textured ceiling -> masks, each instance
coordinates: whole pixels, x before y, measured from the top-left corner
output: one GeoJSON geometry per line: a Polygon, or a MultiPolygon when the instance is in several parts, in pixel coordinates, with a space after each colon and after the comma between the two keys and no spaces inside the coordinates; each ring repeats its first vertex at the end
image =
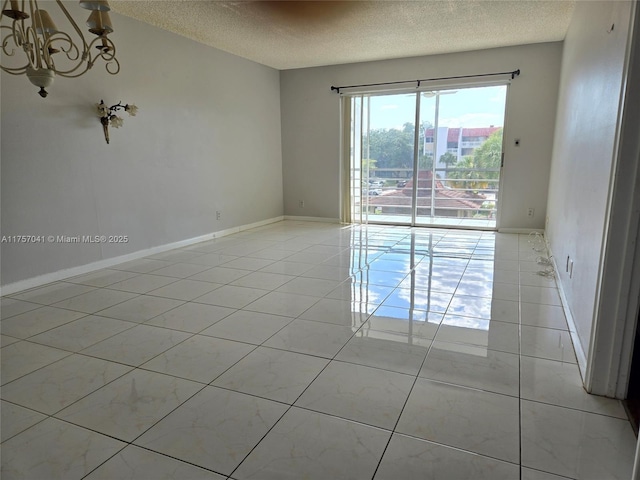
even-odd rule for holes
{"type": "Polygon", "coordinates": [[[197,41],[280,70],[298,68],[474,50],[515,45],[564,40],[573,10],[574,0],[452,0],[384,1],[217,1],[172,0],[111,0],[113,11],[182,35],[197,41]]]}

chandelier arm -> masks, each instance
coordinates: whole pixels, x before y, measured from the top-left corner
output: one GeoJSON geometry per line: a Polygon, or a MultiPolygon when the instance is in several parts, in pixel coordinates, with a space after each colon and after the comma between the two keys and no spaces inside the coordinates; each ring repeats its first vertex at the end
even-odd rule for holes
{"type": "MultiPolygon", "coordinates": [[[[0,59],[5,65],[0,64],[0,69],[12,75],[26,74],[31,82],[40,88],[40,95],[45,98],[47,93],[44,88],[51,84],[56,75],[73,78],[81,76],[94,66],[99,59],[105,62],[105,68],[109,74],[116,75],[120,70],[120,64],[116,56],[116,45],[106,35],[114,30],[110,25],[98,31],[89,30],[99,36],[89,42],[61,0],[54,0],[56,5],[62,12],[73,29],[58,30],[46,10],[42,10],[39,4],[53,4],[54,2],[35,0],[0,0],[3,10],[2,19],[7,21],[0,25],[0,59]],[[24,51],[25,59],[19,51],[24,51]]],[[[126,108],[120,104],[112,113],[126,108]]],[[[100,2],[108,5],[106,0],[100,2]]]]}
{"type": "MultiPolygon", "coordinates": [[[[89,47],[82,32],[77,25],[69,13],[60,0],[56,0],[56,2],[67,18],[69,22],[73,27],[76,32],[82,41],[83,45],[83,49],[82,56],[83,60],[85,60],[87,55],[89,55],[89,47]]],[[[33,0],[36,1],[38,0],[33,0]]]]}
{"type": "Polygon", "coordinates": [[[37,33],[32,26],[27,26],[24,32],[24,40],[22,45],[31,67],[35,69],[43,68],[42,62],[41,43],[37,33]]]}

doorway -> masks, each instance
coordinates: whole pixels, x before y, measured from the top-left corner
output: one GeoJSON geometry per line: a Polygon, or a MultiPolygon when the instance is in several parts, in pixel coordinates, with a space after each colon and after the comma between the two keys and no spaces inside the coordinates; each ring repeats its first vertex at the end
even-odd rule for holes
{"type": "Polygon", "coordinates": [[[502,164],[503,138],[507,85],[499,85],[352,96],[349,110],[351,127],[350,170],[351,219],[356,222],[405,225],[495,229],[499,212],[500,178],[502,164]]]}

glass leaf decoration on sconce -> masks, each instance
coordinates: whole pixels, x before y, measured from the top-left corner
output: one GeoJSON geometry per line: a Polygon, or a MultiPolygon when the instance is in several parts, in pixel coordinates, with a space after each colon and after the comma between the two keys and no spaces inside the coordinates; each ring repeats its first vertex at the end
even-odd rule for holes
{"type": "Polygon", "coordinates": [[[124,120],[116,114],[121,110],[126,112],[131,116],[136,116],[138,109],[137,105],[129,104],[122,105],[122,102],[111,106],[107,106],[102,99],[99,104],[96,104],[96,111],[102,125],[105,138],[107,144],[110,144],[109,131],[109,124],[114,128],[122,127],[124,120]]]}

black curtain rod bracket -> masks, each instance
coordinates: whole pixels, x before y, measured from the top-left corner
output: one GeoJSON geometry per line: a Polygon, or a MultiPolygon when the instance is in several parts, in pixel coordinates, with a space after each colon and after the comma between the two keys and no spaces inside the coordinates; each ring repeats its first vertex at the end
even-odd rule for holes
{"type": "Polygon", "coordinates": [[[511,75],[512,80],[522,72],[518,69],[513,71],[490,73],[485,74],[467,75],[435,78],[412,80],[376,83],[355,85],[339,86],[331,86],[331,91],[336,91],[339,95],[341,89],[368,87],[376,87],[381,86],[403,84],[415,82],[417,84],[416,88],[420,88],[422,82],[446,80],[453,80],[471,78],[475,78],[504,75],[511,75]]]}

